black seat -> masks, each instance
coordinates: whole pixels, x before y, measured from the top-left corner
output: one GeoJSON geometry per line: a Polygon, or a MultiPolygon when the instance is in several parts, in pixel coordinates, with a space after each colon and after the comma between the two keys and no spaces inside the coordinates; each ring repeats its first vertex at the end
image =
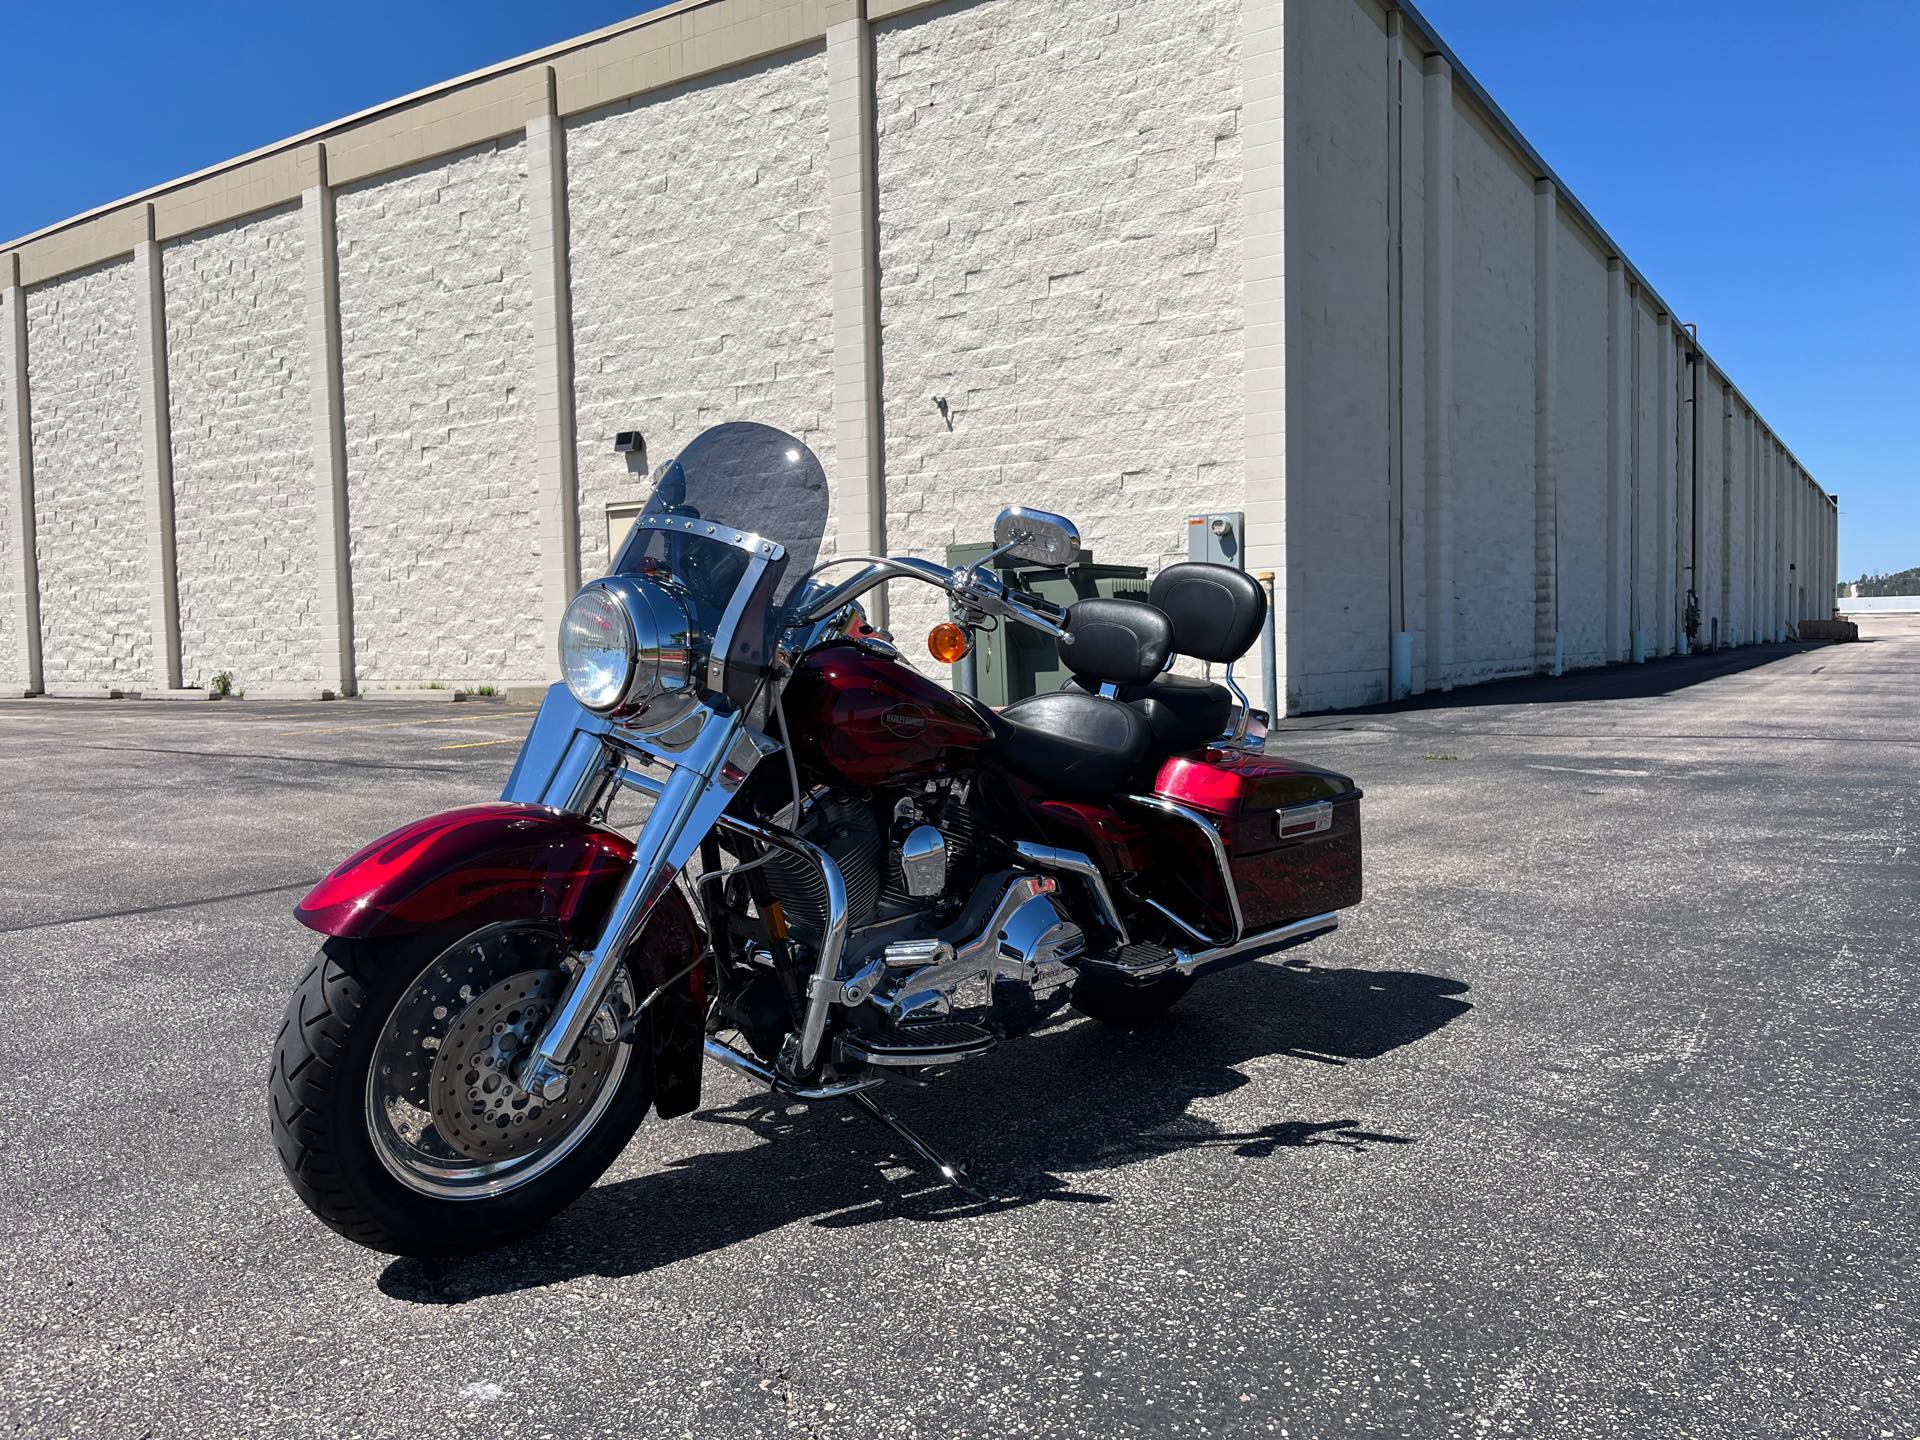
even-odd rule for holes
{"type": "MultiPolygon", "coordinates": [[[[1211,663],[1228,664],[1240,658],[1255,643],[1266,617],[1267,600],[1264,588],[1243,570],[1223,565],[1189,561],[1167,567],[1154,579],[1148,602],[1168,616],[1174,630],[1172,651],[1211,663]]],[[[1235,700],[1225,686],[1168,672],[1118,689],[1118,697],[1140,712],[1151,726],[1156,754],[1171,754],[1200,747],[1225,732],[1235,700]]]]}
{"type": "Polygon", "coordinates": [[[1231,717],[1234,697],[1223,686],[1198,678],[1168,672],[1145,684],[1121,687],[1116,696],[1147,721],[1157,754],[1172,754],[1200,747],[1224,733],[1231,717]]]}
{"type": "Polygon", "coordinates": [[[1228,664],[1243,656],[1259,636],[1268,609],[1265,589],[1247,572],[1234,567],[1202,562],[1185,562],[1166,567],[1156,576],[1149,593],[1149,602],[1168,616],[1174,630],[1173,652],[1213,663],[1228,664]]]}
{"type": "Polygon", "coordinates": [[[997,712],[978,707],[994,734],[985,757],[1007,771],[1067,799],[1099,801],[1121,789],[1145,759],[1154,741],[1150,726],[1138,711],[1117,701],[1075,690],[1042,693],[1016,702],[997,712]]]}
{"type": "Polygon", "coordinates": [[[1015,775],[1069,799],[1101,801],[1125,786],[1154,747],[1153,729],[1144,715],[1120,701],[1090,693],[1103,682],[1145,682],[1163,666],[1173,640],[1172,624],[1164,613],[1144,602],[1093,597],[1076,603],[1068,611],[1059,651],[1081,688],[1039,694],[1016,702],[997,713],[982,709],[993,734],[986,758],[1015,775]]]}

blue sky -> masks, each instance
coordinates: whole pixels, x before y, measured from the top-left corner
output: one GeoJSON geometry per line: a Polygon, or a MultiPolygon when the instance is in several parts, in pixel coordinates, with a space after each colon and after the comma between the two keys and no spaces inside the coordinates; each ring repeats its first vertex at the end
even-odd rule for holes
{"type": "MultiPolygon", "coordinates": [[[[1842,495],[1841,575],[1920,564],[1920,120],[1920,94],[1907,59],[1920,47],[1920,5],[1901,0],[1735,4],[1728,0],[1425,0],[1424,12],[1565,181],[1683,317],[1821,483],[1842,495]]],[[[249,3],[14,4],[7,7],[7,82],[0,87],[0,132],[33,140],[12,146],[0,178],[0,236],[10,237],[420,87],[653,8],[642,0],[333,1],[311,6],[249,3]]]]}

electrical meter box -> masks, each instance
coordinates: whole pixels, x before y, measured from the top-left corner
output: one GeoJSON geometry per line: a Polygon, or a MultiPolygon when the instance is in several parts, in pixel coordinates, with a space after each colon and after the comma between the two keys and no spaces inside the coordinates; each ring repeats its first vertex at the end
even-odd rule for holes
{"type": "Polygon", "coordinates": [[[1188,561],[1220,564],[1245,569],[1243,512],[1218,512],[1188,516],[1187,522],[1188,561]]]}

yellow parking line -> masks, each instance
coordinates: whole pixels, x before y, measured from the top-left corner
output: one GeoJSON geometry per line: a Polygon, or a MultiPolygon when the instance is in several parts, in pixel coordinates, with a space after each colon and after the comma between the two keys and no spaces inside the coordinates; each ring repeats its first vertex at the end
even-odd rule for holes
{"type": "Polygon", "coordinates": [[[519,742],[517,738],[502,738],[470,742],[462,742],[438,746],[436,750],[456,750],[470,748],[479,748],[519,742]]]}

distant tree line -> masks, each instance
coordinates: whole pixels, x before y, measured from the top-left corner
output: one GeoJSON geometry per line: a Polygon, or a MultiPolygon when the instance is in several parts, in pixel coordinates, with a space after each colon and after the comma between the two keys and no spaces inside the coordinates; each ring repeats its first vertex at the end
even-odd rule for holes
{"type": "Polygon", "coordinates": [[[1861,597],[1906,596],[1920,594],[1920,566],[1894,572],[1877,574],[1864,574],[1859,578],[1857,594],[1861,597]]]}

